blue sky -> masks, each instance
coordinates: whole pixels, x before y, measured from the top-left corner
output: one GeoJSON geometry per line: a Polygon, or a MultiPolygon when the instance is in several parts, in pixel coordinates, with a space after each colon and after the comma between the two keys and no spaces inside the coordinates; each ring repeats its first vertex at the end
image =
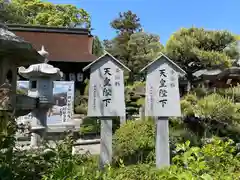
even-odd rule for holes
{"type": "Polygon", "coordinates": [[[29,86],[29,81],[17,81],[17,85],[18,89],[20,87],[28,88],[29,86]]]}
{"type": "Polygon", "coordinates": [[[55,94],[58,93],[67,92],[67,88],[69,88],[67,86],[63,86],[59,85],[61,86],[57,85],[59,86],[55,86],[53,90],[54,95],[55,94]]]}
{"type": "Polygon", "coordinates": [[[69,82],[63,81],[55,81],[54,84],[53,92],[54,94],[57,93],[68,92],[68,89],[69,85],[72,85],[72,82],[68,81],[69,82]]]}
{"type": "Polygon", "coordinates": [[[46,0],[54,3],[63,4],[73,4],[86,10],[92,16],[92,26],[95,30],[91,33],[99,36],[101,40],[106,39],[112,39],[115,35],[115,31],[111,28],[109,24],[118,14],[120,12],[131,10],[138,15],[141,20],[143,27],[146,32],[154,33],[159,35],[161,43],[165,44],[172,33],[183,27],[189,27],[193,26],[207,28],[205,29],[221,30],[225,29],[237,34],[240,34],[240,21],[239,14],[240,0],[164,0],[46,0]]]}
{"type": "MultiPolygon", "coordinates": [[[[57,84],[55,81],[55,85],[53,91],[54,93],[58,93],[67,92],[68,90],[68,86],[69,82],[65,83],[66,82],[61,82],[57,81],[57,84]]],[[[29,86],[29,81],[18,81],[17,86],[20,87],[28,88],[29,86]]]]}

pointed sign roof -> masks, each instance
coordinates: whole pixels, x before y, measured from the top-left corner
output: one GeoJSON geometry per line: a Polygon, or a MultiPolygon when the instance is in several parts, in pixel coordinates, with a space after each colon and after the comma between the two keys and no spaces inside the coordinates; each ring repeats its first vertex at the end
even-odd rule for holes
{"type": "Polygon", "coordinates": [[[108,56],[115,62],[123,68],[129,71],[131,71],[131,70],[118,60],[109,53],[106,51],[105,51],[104,55],[101,56],[91,63],[85,67],[84,66],[83,71],[85,71],[95,64],[96,62],[101,61],[104,57],[108,56]]]}
{"type": "Polygon", "coordinates": [[[158,56],[155,60],[151,62],[147,65],[141,70],[139,71],[141,72],[145,71],[152,65],[157,61],[160,60],[161,57],[164,57],[167,62],[168,62],[180,72],[181,75],[182,73],[183,77],[186,73],[184,70],[171,60],[165,55],[164,54],[160,52],[160,56],[158,56]]]}

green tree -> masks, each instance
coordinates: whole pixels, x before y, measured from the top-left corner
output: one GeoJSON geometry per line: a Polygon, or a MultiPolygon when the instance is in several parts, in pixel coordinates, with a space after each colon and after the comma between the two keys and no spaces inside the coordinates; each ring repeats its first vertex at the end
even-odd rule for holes
{"type": "MultiPolygon", "coordinates": [[[[118,59],[120,60],[131,69],[129,65],[132,60],[130,56],[130,53],[128,47],[128,42],[130,39],[130,37],[133,33],[138,32],[142,29],[141,28],[140,20],[137,16],[137,15],[130,11],[126,11],[128,12],[119,13],[119,17],[113,20],[110,24],[112,28],[116,30],[117,35],[110,43],[108,40],[108,44],[111,48],[109,50],[106,46],[105,49],[118,59]]],[[[133,73],[130,73],[130,80],[133,81],[133,73]]],[[[105,43],[107,42],[106,40],[105,43]]]]}
{"type": "Polygon", "coordinates": [[[107,39],[103,40],[103,45],[104,49],[110,52],[112,50],[113,46],[113,41],[109,40],[105,40],[107,39]]]}
{"type": "Polygon", "coordinates": [[[92,50],[93,50],[93,54],[98,57],[101,57],[99,56],[103,55],[104,51],[103,45],[102,44],[98,37],[99,36],[94,36],[92,50]]]}
{"type": "Polygon", "coordinates": [[[129,61],[127,65],[131,68],[135,81],[138,76],[140,70],[151,61],[155,59],[156,57],[160,55],[159,53],[163,50],[163,46],[160,42],[160,37],[157,35],[152,34],[143,32],[139,32],[135,33],[130,36],[130,40],[128,42],[128,46],[127,46],[129,53],[131,61],[129,61]]]}
{"type": "Polygon", "coordinates": [[[21,16],[15,16],[15,14],[10,12],[14,12],[16,11],[15,7],[11,4],[7,3],[3,0],[0,0],[0,21],[1,23],[8,22],[20,22],[20,24],[23,20],[23,17],[21,16]]]}
{"type": "Polygon", "coordinates": [[[140,18],[134,13],[129,10],[127,12],[119,13],[119,17],[113,20],[110,24],[113,29],[115,29],[118,35],[128,35],[130,38],[130,35],[141,30],[140,18]]]}
{"type": "Polygon", "coordinates": [[[9,23],[27,24],[38,25],[57,26],[70,27],[74,27],[79,26],[83,27],[90,28],[90,17],[88,13],[84,10],[80,8],[80,9],[75,6],[71,5],[61,5],[55,4],[48,2],[44,2],[40,0],[13,0],[9,3],[3,3],[3,0],[0,1],[2,6],[0,16],[2,22],[9,23]]]}
{"type": "Polygon", "coordinates": [[[238,56],[236,45],[236,37],[228,31],[216,31],[206,30],[202,28],[197,28],[193,27],[188,29],[183,28],[178,31],[174,33],[168,41],[165,49],[168,56],[179,65],[187,72],[187,77],[190,82],[194,81],[193,73],[199,70],[207,68],[214,68],[216,67],[221,68],[230,67],[233,63],[233,59],[236,59],[238,56]]]}
{"type": "Polygon", "coordinates": [[[110,24],[112,28],[116,30],[117,36],[112,40],[105,40],[104,43],[105,49],[131,69],[128,80],[129,83],[133,83],[133,81],[137,79],[137,74],[142,67],[151,60],[155,57],[162,48],[162,46],[159,41],[159,36],[142,32],[140,21],[136,14],[135,14],[130,11],[126,11],[128,12],[120,13],[118,18],[114,19],[110,24]]]}

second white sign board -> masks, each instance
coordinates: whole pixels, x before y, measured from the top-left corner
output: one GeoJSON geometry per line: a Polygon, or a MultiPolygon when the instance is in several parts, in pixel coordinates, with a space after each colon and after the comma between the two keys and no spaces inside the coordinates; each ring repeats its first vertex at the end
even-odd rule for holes
{"type": "Polygon", "coordinates": [[[182,70],[174,63],[170,60],[164,55],[162,55],[150,65],[146,67],[147,74],[146,83],[146,106],[145,115],[147,116],[162,117],[181,116],[180,101],[179,87],[178,78],[179,74],[183,74],[186,73],[182,70]]]}

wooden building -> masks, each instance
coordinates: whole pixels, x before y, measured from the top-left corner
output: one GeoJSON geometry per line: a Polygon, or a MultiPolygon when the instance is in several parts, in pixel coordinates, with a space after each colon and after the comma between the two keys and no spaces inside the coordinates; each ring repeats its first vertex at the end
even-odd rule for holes
{"type": "Polygon", "coordinates": [[[200,70],[194,73],[194,75],[198,80],[197,82],[198,84],[208,88],[227,88],[231,87],[236,86],[239,84],[240,84],[240,67],[230,67],[232,68],[220,69],[214,69],[210,70],[204,69],[205,70],[200,70]]]}
{"type": "Polygon", "coordinates": [[[83,93],[85,85],[84,81],[89,75],[87,71],[84,75],[82,70],[85,66],[97,58],[92,54],[92,49],[93,37],[88,29],[78,28],[51,27],[43,26],[21,25],[11,24],[7,24],[9,30],[16,34],[17,36],[21,37],[26,41],[30,42],[36,50],[40,50],[43,45],[45,49],[49,54],[49,64],[59,68],[64,74],[63,80],[67,81],[71,80],[75,81],[75,87],[83,93]]]}

